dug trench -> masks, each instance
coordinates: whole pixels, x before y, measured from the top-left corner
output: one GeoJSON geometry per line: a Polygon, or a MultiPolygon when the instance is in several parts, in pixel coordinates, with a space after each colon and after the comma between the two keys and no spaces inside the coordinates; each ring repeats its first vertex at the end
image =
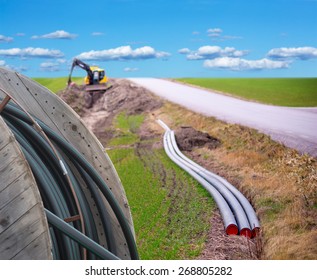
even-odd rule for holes
{"type": "Polygon", "coordinates": [[[134,221],[137,243],[142,259],[316,259],[317,253],[316,242],[317,238],[316,213],[316,196],[317,180],[315,159],[298,153],[272,141],[269,137],[248,128],[221,122],[213,118],[208,118],[161,99],[145,89],[125,79],[111,79],[112,88],[103,94],[94,94],[93,99],[93,107],[87,108],[83,89],[80,85],[60,92],[60,96],[77,112],[103,145],[115,166],[126,191],[134,221]],[[262,227],[260,235],[256,238],[251,240],[238,236],[227,236],[224,231],[222,220],[217,208],[207,192],[194,180],[169,160],[164,151],[162,142],[163,130],[157,123],[156,119],[161,119],[175,131],[177,142],[180,148],[187,156],[206,168],[222,176],[239,189],[253,204],[258,214],[262,227]]]}

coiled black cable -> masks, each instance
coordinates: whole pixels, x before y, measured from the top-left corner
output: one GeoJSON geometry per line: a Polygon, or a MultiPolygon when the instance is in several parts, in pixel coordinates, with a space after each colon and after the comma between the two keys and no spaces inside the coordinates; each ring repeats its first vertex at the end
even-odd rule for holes
{"type": "MultiPolygon", "coordinates": [[[[73,168],[77,169],[96,204],[106,236],[107,246],[110,254],[103,255],[92,253],[88,253],[88,258],[93,259],[100,258],[105,255],[109,257],[116,255],[117,250],[114,236],[118,228],[112,229],[109,219],[109,215],[103,201],[100,196],[100,191],[107,200],[119,223],[129,249],[131,259],[139,259],[134,237],[129,225],[120,207],[112,193],[97,171],[92,167],[78,151],[63,138],[57,134],[41,121],[37,120],[43,130],[58,149],[58,150],[77,195],[85,222],[85,231],[92,244],[99,242],[96,227],[93,221],[91,210],[82,189],[72,170],[73,168]],[[71,163],[71,168],[67,163],[71,163]]],[[[47,143],[32,127],[33,123],[24,112],[14,105],[8,104],[1,114],[11,129],[20,144],[25,155],[30,164],[32,170],[37,181],[45,208],[50,212],[62,219],[73,216],[78,214],[75,203],[62,170],[61,171],[60,163],[47,143]]],[[[54,258],[63,259],[80,259],[84,256],[80,244],[71,240],[62,233],[60,227],[58,230],[55,228],[50,230],[53,247],[53,254],[54,258]]],[[[75,230],[80,230],[81,225],[79,221],[73,221],[71,224],[75,230]]],[[[90,252],[93,251],[86,247],[90,252]]]]}

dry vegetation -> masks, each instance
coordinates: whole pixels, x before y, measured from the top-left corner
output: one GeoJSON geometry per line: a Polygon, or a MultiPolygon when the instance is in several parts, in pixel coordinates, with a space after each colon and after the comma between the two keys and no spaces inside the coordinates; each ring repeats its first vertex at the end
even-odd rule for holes
{"type": "Polygon", "coordinates": [[[317,259],[317,166],[316,159],[306,155],[300,155],[295,151],[273,141],[267,136],[245,127],[229,124],[185,110],[179,106],[167,103],[164,107],[155,112],[155,117],[163,119],[173,130],[182,125],[188,125],[205,132],[221,140],[222,145],[213,151],[206,148],[197,149],[187,154],[202,165],[224,177],[242,191],[251,201],[256,209],[262,225],[262,240],[263,246],[260,251],[262,259],[317,259]]]}

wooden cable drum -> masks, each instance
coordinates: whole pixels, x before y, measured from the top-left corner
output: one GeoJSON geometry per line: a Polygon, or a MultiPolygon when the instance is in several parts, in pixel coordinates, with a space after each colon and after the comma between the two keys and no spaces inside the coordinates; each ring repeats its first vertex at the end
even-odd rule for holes
{"type": "Polygon", "coordinates": [[[46,218],[43,214],[44,210],[41,198],[34,178],[31,170],[19,146],[12,133],[0,115],[0,118],[0,192],[0,259],[52,259],[51,247],[50,240],[46,218]]]}
{"type": "MultiPolygon", "coordinates": [[[[30,168],[14,136],[2,118],[0,118],[0,240],[0,259],[52,259],[52,243],[49,236],[49,229],[40,195],[30,168]]],[[[134,228],[130,210],[124,189],[113,165],[104,148],[94,135],[85,125],[75,111],[71,108],[57,96],[44,87],[30,79],[18,73],[4,68],[0,68],[0,98],[5,100],[7,92],[17,104],[34,117],[42,121],[57,134],[62,137],[76,149],[99,174],[110,189],[120,207],[134,238],[134,228]]],[[[131,259],[130,252],[123,232],[115,214],[106,200],[102,197],[109,216],[111,227],[117,231],[114,235],[116,250],[116,256],[122,259],[131,259]]],[[[87,187],[82,190],[92,212],[101,246],[108,247],[104,231],[100,225],[100,217],[92,196],[87,187]]],[[[82,181],[78,173],[74,175],[78,175],[78,181],[82,181]]]]}

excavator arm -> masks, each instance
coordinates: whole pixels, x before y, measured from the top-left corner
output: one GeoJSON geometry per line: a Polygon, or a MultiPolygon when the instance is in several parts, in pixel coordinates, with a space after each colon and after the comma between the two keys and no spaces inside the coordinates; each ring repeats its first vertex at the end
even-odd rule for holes
{"type": "Polygon", "coordinates": [[[93,73],[90,68],[90,66],[80,60],[76,58],[73,61],[71,69],[68,80],[68,87],[72,82],[71,78],[73,70],[76,66],[77,66],[81,68],[86,71],[90,81],[94,80],[93,79],[93,73]]]}

